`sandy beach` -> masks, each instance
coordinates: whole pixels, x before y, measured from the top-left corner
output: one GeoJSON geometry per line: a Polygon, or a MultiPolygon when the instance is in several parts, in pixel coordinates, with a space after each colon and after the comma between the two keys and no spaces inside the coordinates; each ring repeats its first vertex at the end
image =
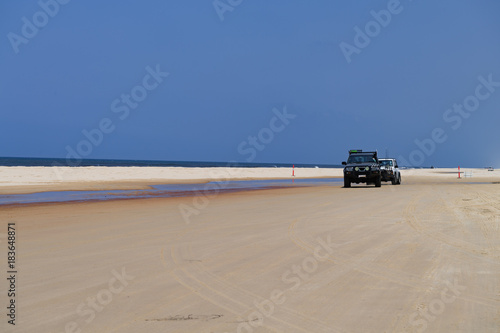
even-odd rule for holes
{"type": "MultiPolygon", "coordinates": [[[[233,167],[229,168],[223,167],[203,168],[167,167],[0,167],[0,194],[29,193],[45,191],[76,190],[138,189],[144,189],[151,185],[164,184],[205,183],[210,181],[229,180],[283,179],[290,178],[293,172],[292,168],[243,168],[233,167]]],[[[342,177],[342,169],[312,168],[295,168],[295,178],[319,178],[342,177]]]]}
{"type": "MultiPolygon", "coordinates": [[[[140,199],[24,206],[0,206],[2,257],[0,268],[7,273],[7,223],[14,225],[16,232],[16,326],[8,325],[7,279],[2,283],[0,301],[4,313],[0,328],[2,332],[359,332],[500,332],[500,172],[481,169],[461,169],[472,172],[472,177],[458,179],[457,169],[402,170],[403,184],[398,187],[384,182],[381,188],[361,185],[346,189],[339,185],[262,190],[193,197],[140,199]]],[[[59,175],[50,168],[13,168],[0,168],[0,194],[29,193],[38,191],[143,188],[154,184],[200,182],[222,179],[290,178],[292,169],[252,169],[114,168],[70,168],[59,175]]],[[[295,169],[296,177],[342,177],[342,169],[295,169]]]]}
{"type": "MultiPolygon", "coordinates": [[[[46,191],[129,189],[145,189],[152,185],[163,184],[204,183],[212,181],[231,180],[286,179],[292,179],[292,171],[295,179],[308,178],[339,178],[343,177],[342,169],[318,168],[273,168],[227,168],[223,167],[205,168],[161,167],[0,167],[0,194],[32,193],[46,191]]],[[[444,182],[455,181],[458,177],[458,169],[446,168],[438,169],[414,169],[402,170],[403,176],[410,176],[415,179],[419,177],[425,182],[434,181],[444,182]]],[[[469,169],[461,169],[462,182],[494,181],[500,179],[499,171],[490,172],[485,169],[469,169]],[[465,178],[465,172],[471,172],[473,177],[465,178]]]]}

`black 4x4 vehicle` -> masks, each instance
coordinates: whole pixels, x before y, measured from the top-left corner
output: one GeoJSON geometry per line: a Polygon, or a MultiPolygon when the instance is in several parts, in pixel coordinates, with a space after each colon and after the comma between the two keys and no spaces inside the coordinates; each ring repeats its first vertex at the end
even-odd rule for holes
{"type": "Polygon", "coordinates": [[[373,184],[377,187],[381,187],[381,173],[380,164],[377,156],[377,152],[364,152],[361,150],[350,150],[347,162],[342,162],[342,165],[345,165],[344,170],[344,187],[351,187],[351,183],[359,184],[360,183],[373,184]]]}

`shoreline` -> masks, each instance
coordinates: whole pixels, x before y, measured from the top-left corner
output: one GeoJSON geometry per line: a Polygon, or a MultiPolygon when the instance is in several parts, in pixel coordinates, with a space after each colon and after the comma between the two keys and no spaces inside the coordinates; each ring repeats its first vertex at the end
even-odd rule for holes
{"type": "Polygon", "coordinates": [[[36,204],[40,204],[101,201],[136,199],[167,198],[180,197],[197,197],[201,196],[206,197],[238,192],[246,192],[258,190],[264,190],[333,185],[340,185],[342,180],[338,178],[316,178],[314,179],[272,179],[249,181],[231,181],[189,184],[175,184],[157,185],[145,190],[108,190],[86,191],[58,191],[21,194],[0,195],[0,207],[15,206],[23,206],[36,204]]]}
{"type": "MultiPolygon", "coordinates": [[[[156,185],[177,184],[202,184],[219,181],[228,181],[259,180],[343,178],[343,168],[295,168],[295,176],[292,177],[292,168],[246,168],[209,167],[203,168],[169,167],[0,167],[0,195],[38,193],[43,192],[66,191],[132,190],[147,190],[156,185]]],[[[500,182],[500,172],[483,169],[462,169],[461,179],[458,179],[458,170],[449,168],[437,168],[433,169],[401,169],[403,184],[408,180],[420,183],[455,182],[460,183],[489,182],[500,182]],[[464,178],[465,172],[472,172],[472,177],[464,178]]]]}
{"type": "Polygon", "coordinates": [[[337,178],[342,177],[342,169],[318,168],[295,168],[295,177],[292,177],[292,168],[246,168],[209,167],[203,168],[169,167],[0,167],[0,195],[13,194],[23,194],[53,191],[113,190],[140,190],[151,189],[151,186],[167,184],[203,184],[208,182],[229,180],[233,181],[246,180],[291,179],[326,178],[337,178]]]}

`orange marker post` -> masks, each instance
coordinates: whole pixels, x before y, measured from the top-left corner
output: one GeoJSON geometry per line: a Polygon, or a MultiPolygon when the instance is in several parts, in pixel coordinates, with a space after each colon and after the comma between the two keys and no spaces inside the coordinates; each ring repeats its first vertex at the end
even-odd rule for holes
{"type": "Polygon", "coordinates": [[[294,177],[295,176],[294,171],[294,166],[293,164],[292,171],[292,177],[294,177]]]}
{"type": "Polygon", "coordinates": [[[458,166],[458,178],[461,178],[460,171],[460,166],[458,166]]]}

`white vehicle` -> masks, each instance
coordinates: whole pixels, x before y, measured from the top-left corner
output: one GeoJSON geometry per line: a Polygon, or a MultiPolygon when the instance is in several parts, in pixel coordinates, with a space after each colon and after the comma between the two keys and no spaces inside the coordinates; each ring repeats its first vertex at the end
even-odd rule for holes
{"type": "Polygon", "coordinates": [[[381,174],[382,181],[390,181],[394,185],[400,185],[401,183],[401,176],[398,165],[396,159],[390,158],[380,158],[379,160],[380,164],[381,174]]]}

